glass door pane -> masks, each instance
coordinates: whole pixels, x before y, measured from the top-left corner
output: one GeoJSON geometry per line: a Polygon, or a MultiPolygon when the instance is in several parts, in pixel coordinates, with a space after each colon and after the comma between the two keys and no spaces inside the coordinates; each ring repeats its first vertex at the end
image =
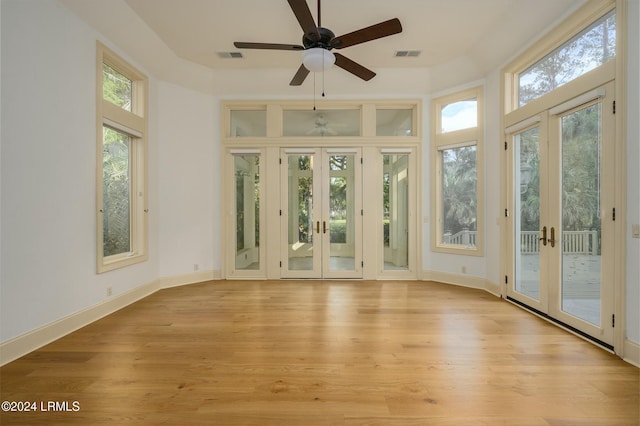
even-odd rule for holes
{"type": "Polygon", "coordinates": [[[601,239],[602,222],[601,213],[602,140],[601,131],[601,103],[597,103],[561,117],[562,172],[561,176],[562,228],[560,234],[555,237],[562,253],[561,262],[562,275],[561,292],[561,310],[597,326],[601,324],[601,268],[602,264],[601,239]]]}
{"type": "Polygon", "coordinates": [[[362,278],[362,258],[361,175],[360,151],[356,150],[348,151],[344,149],[337,150],[319,149],[305,150],[301,153],[292,153],[285,149],[286,163],[282,170],[286,197],[282,204],[283,226],[286,234],[282,234],[286,241],[286,256],[283,262],[283,276],[290,278],[362,278]]]}
{"type": "Polygon", "coordinates": [[[259,169],[260,159],[259,155],[234,155],[235,193],[236,237],[235,270],[260,270],[260,176],[259,169]]]}
{"type": "Polygon", "coordinates": [[[540,160],[539,127],[535,127],[514,135],[514,142],[515,155],[514,164],[514,187],[515,213],[514,218],[515,230],[514,234],[515,272],[515,291],[536,301],[540,302],[540,246],[547,243],[541,240],[540,203],[540,160]]]}
{"type": "Polygon", "coordinates": [[[405,154],[383,155],[383,233],[384,255],[384,270],[407,270],[409,266],[408,234],[409,220],[408,188],[409,170],[408,164],[409,156],[405,154]]]}
{"type": "Polygon", "coordinates": [[[356,226],[355,219],[355,179],[354,168],[355,154],[328,154],[329,183],[328,196],[328,206],[329,212],[328,216],[329,248],[329,262],[328,266],[330,271],[352,271],[356,270],[355,255],[355,230],[356,226]]]}
{"type": "Polygon", "coordinates": [[[287,158],[288,172],[288,188],[287,192],[288,202],[287,210],[288,216],[288,235],[287,239],[288,245],[288,270],[297,271],[311,271],[315,270],[314,253],[315,234],[319,225],[318,220],[314,221],[318,215],[314,215],[316,191],[314,187],[314,154],[289,154],[287,158]]]}

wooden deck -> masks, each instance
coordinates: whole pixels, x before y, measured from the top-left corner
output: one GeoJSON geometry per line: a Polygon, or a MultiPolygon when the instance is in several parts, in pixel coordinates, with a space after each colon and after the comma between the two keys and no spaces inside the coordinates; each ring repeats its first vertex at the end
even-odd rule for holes
{"type": "Polygon", "coordinates": [[[0,424],[171,425],[543,425],[638,425],[640,421],[639,398],[640,371],[611,354],[483,291],[425,282],[307,281],[217,281],[163,290],[1,368],[1,401],[32,401],[38,404],[38,412],[0,413],[0,424]],[[50,402],[67,402],[71,411],[41,411],[50,402]]]}

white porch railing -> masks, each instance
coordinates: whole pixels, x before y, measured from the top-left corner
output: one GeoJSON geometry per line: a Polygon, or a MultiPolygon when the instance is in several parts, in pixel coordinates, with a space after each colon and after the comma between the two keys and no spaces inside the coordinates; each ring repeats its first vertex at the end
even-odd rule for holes
{"type": "Polygon", "coordinates": [[[448,232],[444,233],[443,243],[446,244],[458,245],[462,245],[466,247],[475,247],[477,238],[477,231],[463,230],[455,234],[452,234],[448,232]]]}
{"type": "MultiPolygon", "coordinates": [[[[583,231],[565,231],[562,233],[563,239],[563,253],[570,254],[576,254],[597,255],[599,251],[598,231],[594,230],[585,230],[583,231]]],[[[540,234],[538,231],[520,231],[520,254],[533,254],[539,252],[540,234]]],[[[475,246],[477,231],[463,230],[455,234],[445,233],[443,237],[443,242],[447,244],[469,246],[475,246]]]]}
{"type": "MultiPolygon", "coordinates": [[[[594,230],[584,230],[582,231],[564,231],[562,234],[563,253],[570,254],[598,255],[599,251],[598,231],[594,230]]],[[[539,253],[540,233],[537,231],[521,231],[520,234],[520,252],[523,254],[539,253]]]]}

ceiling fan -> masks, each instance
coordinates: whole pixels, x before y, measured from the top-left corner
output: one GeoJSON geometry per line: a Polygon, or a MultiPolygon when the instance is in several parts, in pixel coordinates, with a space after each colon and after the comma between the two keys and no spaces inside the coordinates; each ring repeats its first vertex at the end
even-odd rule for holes
{"type": "Polygon", "coordinates": [[[289,84],[295,86],[301,85],[309,73],[326,70],[334,63],[341,68],[366,81],[377,75],[372,71],[339,53],[332,53],[331,49],[340,49],[399,33],[403,30],[399,19],[395,18],[346,34],[336,37],[332,31],[321,26],[321,1],[318,0],[318,22],[317,27],[306,0],[287,0],[304,33],[302,40],[302,45],[252,42],[234,42],[235,48],[303,51],[303,62],[289,84]]]}

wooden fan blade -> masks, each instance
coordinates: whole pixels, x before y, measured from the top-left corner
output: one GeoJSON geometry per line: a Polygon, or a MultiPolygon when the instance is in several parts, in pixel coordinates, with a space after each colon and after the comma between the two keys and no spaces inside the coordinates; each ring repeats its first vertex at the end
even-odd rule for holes
{"type": "Polygon", "coordinates": [[[299,86],[303,83],[310,71],[302,64],[294,76],[290,83],[291,86],[299,86]]]}
{"type": "Polygon", "coordinates": [[[313,41],[317,41],[320,40],[320,35],[310,10],[307,4],[306,0],[287,0],[290,6],[307,38],[313,41]]]}
{"type": "Polygon", "coordinates": [[[333,48],[341,49],[347,47],[388,36],[402,32],[402,27],[399,19],[395,18],[390,20],[361,29],[332,39],[330,43],[333,48]]]}
{"type": "Polygon", "coordinates": [[[376,73],[338,53],[334,53],[336,58],[335,65],[345,70],[366,81],[372,79],[376,74],[376,73]]]}
{"type": "Polygon", "coordinates": [[[304,47],[300,45],[285,44],[269,43],[242,42],[234,42],[234,46],[237,48],[254,49],[259,49],[282,50],[304,50],[304,47]]]}

